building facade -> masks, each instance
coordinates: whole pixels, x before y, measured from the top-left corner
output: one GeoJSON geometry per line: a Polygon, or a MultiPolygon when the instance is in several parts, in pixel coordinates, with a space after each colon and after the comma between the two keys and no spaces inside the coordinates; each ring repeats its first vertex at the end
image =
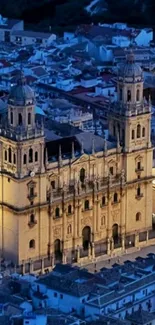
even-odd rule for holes
{"type": "Polygon", "coordinates": [[[109,108],[109,141],[98,136],[82,133],[77,137],[70,137],[56,141],[46,142],[43,124],[38,124],[35,119],[35,96],[22,74],[19,78],[17,85],[11,88],[8,103],[8,114],[7,121],[3,122],[0,129],[0,184],[1,188],[0,195],[0,246],[2,256],[23,265],[29,261],[46,259],[46,266],[52,260],[72,261],[81,258],[93,258],[101,254],[111,253],[118,250],[123,250],[132,246],[139,246],[139,241],[147,242],[152,228],[152,148],[150,138],[151,104],[143,99],[143,76],[141,68],[134,61],[132,53],[128,55],[127,62],[120,67],[118,78],[118,99],[116,103],[112,103],[109,108]]]}

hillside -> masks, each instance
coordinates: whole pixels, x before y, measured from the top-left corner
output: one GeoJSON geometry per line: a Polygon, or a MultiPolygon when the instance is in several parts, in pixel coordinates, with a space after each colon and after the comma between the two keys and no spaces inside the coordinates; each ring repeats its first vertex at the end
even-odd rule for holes
{"type": "Polygon", "coordinates": [[[51,30],[59,32],[62,32],[64,28],[73,29],[77,25],[81,23],[125,21],[130,24],[142,25],[150,27],[155,25],[154,19],[155,7],[155,0],[82,0],[14,0],[0,0],[0,12],[4,17],[20,18],[25,20],[27,27],[39,29],[44,30],[51,30]]]}

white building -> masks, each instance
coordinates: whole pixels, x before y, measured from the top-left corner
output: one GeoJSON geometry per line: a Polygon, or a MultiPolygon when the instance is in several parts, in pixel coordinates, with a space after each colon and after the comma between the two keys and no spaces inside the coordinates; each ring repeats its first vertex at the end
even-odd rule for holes
{"type": "Polygon", "coordinates": [[[56,35],[54,34],[48,33],[44,33],[26,30],[13,30],[11,34],[11,42],[15,44],[24,46],[29,45],[41,45],[45,47],[51,45],[56,39],[56,35]]]}
{"type": "Polygon", "coordinates": [[[120,35],[116,36],[113,36],[112,39],[112,44],[113,44],[120,47],[128,47],[131,43],[131,42],[129,38],[124,36],[119,36],[120,35]]]}
{"type": "Polygon", "coordinates": [[[13,31],[23,31],[24,29],[24,22],[22,20],[12,19],[5,18],[0,15],[0,41],[6,42],[10,42],[11,40],[11,36],[13,31]]]}

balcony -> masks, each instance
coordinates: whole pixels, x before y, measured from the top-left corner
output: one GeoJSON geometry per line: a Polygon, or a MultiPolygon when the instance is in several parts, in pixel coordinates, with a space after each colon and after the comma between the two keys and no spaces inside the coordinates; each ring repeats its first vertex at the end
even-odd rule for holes
{"type": "Polygon", "coordinates": [[[91,211],[94,209],[91,207],[85,209],[84,207],[82,210],[82,212],[86,212],[91,211]]]}
{"type": "Polygon", "coordinates": [[[36,196],[37,198],[37,193],[35,192],[33,193],[29,193],[27,197],[30,201],[34,199],[36,196]]]}
{"type": "Polygon", "coordinates": [[[141,194],[135,196],[136,199],[139,200],[144,196],[143,193],[139,193],[141,194]]]}
{"type": "Polygon", "coordinates": [[[29,220],[28,225],[31,229],[32,228],[37,224],[37,220],[32,221],[34,222],[30,221],[29,220]]]}
{"type": "Polygon", "coordinates": [[[135,171],[136,173],[144,171],[144,167],[139,167],[141,168],[136,168],[135,171]]]}

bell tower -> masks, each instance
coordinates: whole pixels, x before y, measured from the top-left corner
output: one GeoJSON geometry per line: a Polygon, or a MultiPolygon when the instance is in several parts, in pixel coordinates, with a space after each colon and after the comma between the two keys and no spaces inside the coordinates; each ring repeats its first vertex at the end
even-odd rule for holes
{"type": "Polygon", "coordinates": [[[27,85],[25,76],[21,72],[17,79],[17,84],[11,88],[11,89],[8,101],[8,114],[6,123],[2,126],[0,130],[0,134],[2,139],[1,145],[1,149],[2,154],[0,168],[12,174],[17,178],[22,178],[31,174],[40,173],[44,172],[44,132],[43,123],[40,124],[35,121],[35,95],[32,89],[27,85]]]}
{"type": "Polygon", "coordinates": [[[114,137],[116,136],[119,137],[120,143],[123,148],[123,152],[129,152],[141,149],[142,148],[147,148],[151,147],[150,135],[151,123],[151,102],[146,100],[143,96],[143,75],[141,67],[134,61],[134,55],[131,51],[127,56],[126,63],[121,65],[118,70],[117,87],[117,95],[118,93],[117,101],[110,107],[109,122],[109,127],[110,135],[114,137]]]}

